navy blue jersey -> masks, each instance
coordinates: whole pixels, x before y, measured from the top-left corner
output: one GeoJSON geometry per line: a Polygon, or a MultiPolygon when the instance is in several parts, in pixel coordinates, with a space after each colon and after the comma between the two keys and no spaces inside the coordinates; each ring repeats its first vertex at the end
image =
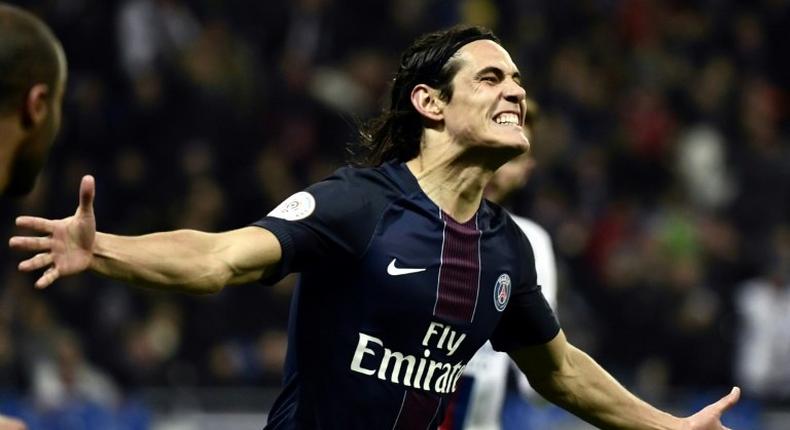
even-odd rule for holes
{"type": "Polygon", "coordinates": [[[528,239],[499,206],[483,201],[477,213],[467,222],[454,221],[426,196],[405,164],[385,164],[377,168],[342,168],[329,178],[287,199],[266,217],[255,224],[272,232],[282,245],[282,258],[275,273],[262,281],[272,284],[291,272],[303,273],[292,302],[284,389],[271,410],[266,429],[432,429],[442,422],[447,397],[453,392],[465,364],[488,338],[496,349],[506,351],[551,340],[559,331],[558,322],[536,283],[534,259],[528,239]]]}

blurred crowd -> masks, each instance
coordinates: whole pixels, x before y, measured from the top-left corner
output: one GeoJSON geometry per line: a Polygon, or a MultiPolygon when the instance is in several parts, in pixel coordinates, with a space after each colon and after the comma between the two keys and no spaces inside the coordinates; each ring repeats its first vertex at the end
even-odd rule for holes
{"type": "MultiPolygon", "coordinates": [[[[67,217],[75,209],[80,176],[89,172],[97,178],[96,212],[99,230],[121,234],[139,234],[166,229],[191,228],[214,231],[236,228],[256,221],[287,196],[342,166],[358,126],[382,107],[401,51],[418,34],[459,23],[482,24],[495,30],[520,67],[528,94],[538,102],[541,112],[532,147],[537,166],[527,186],[508,203],[515,212],[533,218],[552,234],[560,267],[559,317],[569,337],[641,395],[660,400],[679,389],[703,392],[737,383],[761,401],[790,403],[790,62],[787,52],[790,1],[528,0],[304,0],[278,1],[160,0],[41,0],[13,1],[44,18],[63,42],[70,65],[62,134],[33,195],[21,202],[1,201],[0,231],[5,239],[12,235],[15,214],[67,217]]],[[[56,408],[78,397],[112,405],[144,386],[279,385],[285,348],[285,329],[293,277],[273,288],[251,285],[228,289],[216,296],[198,298],[134,289],[91,275],[62,280],[46,291],[33,290],[34,277],[17,273],[15,266],[22,256],[0,249],[0,398],[20,395],[42,408],[56,408]]]]}

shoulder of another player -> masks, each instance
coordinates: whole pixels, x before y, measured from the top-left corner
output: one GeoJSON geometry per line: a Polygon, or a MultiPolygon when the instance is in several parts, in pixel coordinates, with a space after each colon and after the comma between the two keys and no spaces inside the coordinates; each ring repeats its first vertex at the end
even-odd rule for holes
{"type": "Polygon", "coordinates": [[[544,243],[551,245],[551,237],[545,229],[537,223],[527,218],[516,215],[511,215],[517,226],[522,230],[533,245],[537,242],[544,243]]]}

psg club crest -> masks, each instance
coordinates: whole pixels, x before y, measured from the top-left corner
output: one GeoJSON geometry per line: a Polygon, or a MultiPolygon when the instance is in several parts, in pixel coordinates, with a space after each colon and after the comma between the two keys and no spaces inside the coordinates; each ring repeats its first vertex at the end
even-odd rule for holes
{"type": "Polygon", "coordinates": [[[511,280],[508,274],[504,273],[499,276],[496,282],[494,290],[494,303],[497,310],[501,312],[505,309],[509,300],[511,291],[511,280]]]}
{"type": "Polygon", "coordinates": [[[269,213],[268,216],[283,219],[289,221],[296,221],[306,218],[313,213],[316,205],[314,197],[310,193],[303,191],[294,194],[284,201],[269,213]]]}

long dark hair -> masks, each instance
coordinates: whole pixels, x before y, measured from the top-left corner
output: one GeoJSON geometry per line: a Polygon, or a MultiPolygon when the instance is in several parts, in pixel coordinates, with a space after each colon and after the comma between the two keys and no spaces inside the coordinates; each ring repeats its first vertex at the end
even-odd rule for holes
{"type": "Polygon", "coordinates": [[[418,38],[402,54],[398,70],[393,81],[390,98],[390,105],[378,116],[360,127],[359,142],[349,145],[350,163],[358,167],[368,166],[377,166],[390,160],[407,161],[418,155],[423,127],[423,119],[411,103],[411,91],[417,84],[425,84],[439,90],[439,96],[448,103],[452,97],[453,89],[451,83],[460,66],[459,62],[453,60],[454,54],[463,46],[473,41],[486,39],[501,43],[491,30],[477,26],[456,26],[449,29],[426,34],[418,38]]]}

